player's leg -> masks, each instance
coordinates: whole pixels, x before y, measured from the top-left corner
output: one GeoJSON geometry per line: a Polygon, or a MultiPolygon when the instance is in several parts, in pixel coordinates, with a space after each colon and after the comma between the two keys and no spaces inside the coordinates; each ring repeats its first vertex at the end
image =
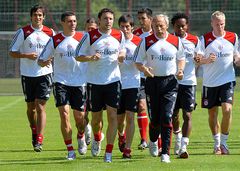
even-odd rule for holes
{"type": "Polygon", "coordinates": [[[104,89],[105,94],[104,96],[106,104],[107,113],[107,117],[108,123],[106,135],[107,139],[107,141],[105,153],[104,162],[112,162],[112,153],[114,142],[117,132],[118,125],[117,120],[117,109],[119,106],[121,91],[121,85],[120,81],[116,81],[118,82],[111,83],[105,86],[104,89]]]}
{"type": "Polygon", "coordinates": [[[141,78],[141,82],[140,93],[138,107],[138,112],[137,117],[138,125],[140,133],[141,141],[139,145],[138,144],[138,148],[142,150],[143,149],[147,148],[147,141],[148,123],[147,106],[146,102],[145,85],[145,79],[143,78],[141,78]]]}
{"type": "Polygon", "coordinates": [[[220,147],[222,154],[229,154],[229,150],[227,145],[227,141],[229,133],[232,120],[232,106],[233,102],[234,88],[236,83],[235,82],[231,82],[221,86],[221,99],[222,115],[223,113],[221,124],[221,138],[220,147]]]}
{"type": "Polygon", "coordinates": [[[47,74],[49,75],[45,75],[38,77],[36,77],[36,82],[35,86],[36,86],[35,98],[35,102],[37,114],[37,147],[35,147],[35,151],[41,151],[42,149],[43,138],[44,131],[46,124],[46,105],[48,98],[49,100],[52,84],[52,78],[51,74],[47,74]]]}
{"type": "Polygon", "coordinates": [[[32,143],[33,149],[36,146],[37,142],[37,115],[35,103],[35,93],[34,95],[35,89],[34,82],[35,82],[32,78],[24,76],[21,76],[22,89],[25,97],[25,101],[27,105],[27,115],[30,126],[32,133],[32,143]]]}
{"type": "Polygon", "coordinates": [[[137,102],[139,94],[139,89],[137,88],[130,88],[132,89],[127,89],[125,90],[126,94],[125,102],[126,116],[126,144],[123,153],[123,158],[127,158],[127,159],[131,158],[131,147],[134,134],[135,130],[134,115],[136,111],[137,113],[137,102]]]}
{"type": "Polygon", "coordinates": [[[87,150],[87,145],[85,139],[85,134],[84,134],[86,122],[85,124],[85,91],[86,91],[85,87],[81,86],[77,87],[69,87],[70,91],[70,103],[72,110],[73,108],[73,113],[75,121],[75,124],[78,131],[77,135],[78,147],[78,151],[80,155],[82,155],[86,154],[87,150]]]}
{"type": "Polygon", "coordinates": [[[221,154],[220,145],[220,125],[218,119],[218,112],[219,98],[218,87],[205,87],[204,85],[202,95],[202,107],[208,109],[208,119],[209,127],[211,131],[214,142],[214,149],[213,153],[217,155],[221,154]]]}
{"type": "Polygon", "coordinates": [[[175,136],[175,143],[174,150],[174,154],[178,155],[179,153],[179,151],[181,147],[181,141],[182,135],[181,131],[180,124],[179,109],[181,108],[180,103],[181,105],[180,100],[180,92],[178,91],[179,94],[178,94],[176,102],[174,112],[173,110],[172,122],[173,128],[173,132],[175,136]]]}

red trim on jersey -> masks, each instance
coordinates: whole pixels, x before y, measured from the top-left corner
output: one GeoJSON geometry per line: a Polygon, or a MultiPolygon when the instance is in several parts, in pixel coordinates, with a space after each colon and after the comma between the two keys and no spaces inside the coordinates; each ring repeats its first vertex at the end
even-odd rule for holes
{"type": "Polygon", "coordinates": [[[204,35],[203,35],[205,46],[205,48],[213,41],[217,38],[213,36],[212,32],[209,32],[207,33],[204,35]]]}
{"type": "Polygon", "coordinates": [[[154,36],[156,35],[153,34],[148,36],[145,38],[146,46],[145,44],[146,51],[155,43],[159,40],[154,36]]]}
{"type": "Polygon", "coordinates": [[[54,47],[56,50],[56,47],[66,38],[61,34],[63,33],[60,33],[52,37],[53,39],[54,47]]]}
{"type": "Polygon", "coordinates": [[[121,31],[114,29],[113,28],[110,35],[116,39],[121,43],[122,37],[121,31]]]}
{"type": "Polygon", "coordinates": [[[133,31],[133,34],[137,36],[141,36],[139,35],[143,34],[142,28],[137,28],[137,29],[133,31]]]}
{"type": "Polygon", "coordinates": [[[48,26],[43,26],[42,31],[48,35],[50,37],[54,36],[53,35],[53,30],[47,27],[48,26]]]}
{"type": "Polygon", "coordinates": [[[99,29],[95,29],[93,30],[89,32],[88,31],[90,38],[90,45],[91,45],[97,40],[101,37],[101,33],[97,30],[99,29]]]}
{"type": "Polygon", "coordinates": [[[133,35],[133,37],[131,41],[133,43],[137,46],[140,44],[141,40],[141,38],[135,35],[133,35]]]}
{"type": "Polygon", "coordinates": [[[226,33],[224,37],[224,39],[228,40],[228,41],[234,45],[236,41],[236,37],[235,33],[226,31],[226,33]]]}
{"type": "Polygon", "coordinates": [[[26,38],[34,32],[34,29],[30,26],[32,25],[27,25],[29,26],[26,26],[22,28],[24,35],[24,40],[26,40],[26,38]]]}
{"type": "Polygon", "coordinates": [[[166,40],[167,41],[171,44],[173,45],[178,49],[179,44],[179,40],[178,37],[171,34],[168,34],[168,36],[166,40]]]}
{"type": "Polygon", "coordinates": [[[187,33],[187,35],[186,39],[193,43],[195,46],[196,47],[198,43],[198,39],[197,36],[187,33]]]}
{"type": "Polygon", "coordinates": [[[72,37],[79,42],[80,42],[80,41],[82,38],[84,34],[80,32],[75,32],[75,35],[72,37]]]}

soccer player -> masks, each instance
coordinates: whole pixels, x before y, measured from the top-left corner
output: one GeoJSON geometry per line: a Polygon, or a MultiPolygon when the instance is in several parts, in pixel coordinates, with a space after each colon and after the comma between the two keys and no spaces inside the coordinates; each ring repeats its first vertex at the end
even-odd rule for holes
{"type": "Polygon", "coordinates": [[[35,5],[30,9],[31,24],[24,27],[18,30],[14,37],[12,42],[10,46],[9,55],[14,58],[20,59],[20,68],[22,87],[25,98],[25,101],[27,105],[27,115],[31,130],[32,130],[32,143],[33,147],[36,152],[42,152],[43,137],[44,131],[46,124],[46,103],[49,98],[52,84],[52,67],[50,63],[47,67],[40,67],[37,63],[37,59],[40,54],[47,43],[50,37],[54,35],[54,31],[51,29],[43,25],[43,22],[45,18],[45,10],[43,6],[35,5]]]}
{"type": "MultiPolygon", "coordinates": [[[[148,147],[147,141],[148,123],[147,106],[146,102],[145,85],[145,79],[146,79],[143,73],[141,73],[141,83],[139,100],[138,105],[138,113],[137,117],[138,125],[140,133],[141,140],[139,146],[138,144],[138,149],[140,149],[142,150],[148,147]]],[[[152,34],[152,10],[148,8],[143,8],[138,11],[138,19],[141,27],[133,31],[133,33],[141,38],[144,38],[152,34]]]]}
{"type": "MultiPolygon", "coordinates": [[[[85,132],[85,140],[87,145],[89,145],[91,143],[91,139],[92,129],[90,124],[89,123],[89,119],[88,115],[89,109],[90,108],[88,102],[88,98],[86,101],[86,110],[85,117],[86,121],[85,132]]],[[[87,19],[85,23],[85,31],[86,33],[95,29],[97,29],[98,26],[96,21],[95,18],[91,17],[87,19]]],[[[85,72],[84,70],[85,73],[87,68],[87,63],[84,63],[85,67],[84,65],[85,72]]]]}
{"type": "Polygon", "coordinates": [[[161,134],[162,148],[161,161],[166,163],[170,162],[169,152],[170,148],[172,127],[172,116],[177,94],[177,86],[178,84],[175,75],[180,81],[183,77],[183,72],[185,63],[185,59],[184,50],[180,39],[173,35],[169,34],[167,30],[169,25],[169,21],[167,15],[160,14],[153,17],[153,26],[154,34],[144,38],[140,45],[136,50],[135,57],[136,65],[139,70],[144,73],[147,78],[146,79],[145,89],[147,98],[148,108],[150,120],[149,133],[150,140],[149,145],[149,151],[152,156],[158,156],[158,140],[159,134],[161,134]],[[146,64],[144,63],[146,60],[146,64]]]}
{"type": "Polygon", "coordinates": [[[141,38],[133,34],[132,32],[134,25],[133,17],[130,15],[123,15],[119,18],[118,23],[120,29],[124,34],[125,38],[125,42],[126,56],[124,61],[120,64],[121,80],[122,86],[121,95],[120,106],[118,110],[118,128],[119,134],[123,133],[120,137],[127,137],[125,138],[119,139],[119,147],[121,152],[123,152],[123,158],[131,158],[131,146],[135,130],[134,117],[135,112],[137,112],[137,106],[140,83],[140,73],[137,69],[134,63],[133,59],[133,55],[136,48],[141,42],[141,38]],[[126,117],[126,128],[124,134],[124,123],[126,117]]]}
{"type": "Polygon", "coordinates": [[[91,31],[87,33],[79,44],[76,53],[76,60],[83,62],[88,62],[87,73],[86,72],[87,80],[87,87],[89,102],[91,107],[92,115],[92,127],[94,138],[92,141],[91,151],[93,156],[98,156],[100,152],[101,148],[101,141],[103,140],[102,127],[102,119],[103,109],[106,105],[107,117],[108,121],[107,136],[107,142],[104,160],[106,162],[112,162],[112,152],[113,146],[117,131],[117,109],[119,105],[120,96],[121,90],[120,75],[120,71],[119,67],[118,62],[123,60],[125,56],[124,41],[124,36],[122,32],[118,30],[112,29],[113,24],[114,20],[114,13],[111,9],[107,8],[103,8],[98,14],[98,18],[99,28],[91,31]]]}
{"type": "Polygon", "coordinates": [[[202,107],[208,109],[209,119],[208,117],[209,126],[211,130],[214,141],[214,149],[213,153],[217,155],[223,154],[224,155],[229,154],[229,150],[227,145],[227,141],[230,130],[230,127],[232,119],[232,108],[234,92],[235,82],[235,71],[233,66],[234,60],[239,61],[238,42],[238,38],[236,33],[225,31],[225,14],[219,11],[215,11],[211,16],[211,25],[213,30],[203,35],[201,40],[202,44],[202,48],[204,53],[203,59],[201,61],[203,68],[203,82],[202,103],[202,107]],[[221,106],[222,112],[222,117],[221,126],[218,120],[218,106],[221,106]]]}
{"type": "Polygon", "coordinates": [[[62,135],[68,151],[67,159],[72,160],[76,158],[76,155],[72,143],[72,130],[70,120],[70,107],[72,108],[76,126],[78,130],[77,136],[78,146],[78,150],[79,154],[84,155],[87,151],[87,146],[85,142],[84,132],[85,124],[85,114],[84,110],[85,100],[85,73],[81,70],[82,65],[83,64],[75,60],[75,51],[77,46],[79,42],[83,37],[83,33],[76,32],[77,22],[76,15],[70,11],[66,11],[61,16],[61,24],[64,31],[52,37],[48,43],[40,56],[38,60],[38,64],[43,67],[48,66],[49,62],[53,56],[54,60],[54,94],[56,105],[59,111],[61,122],[61,129],[62,135]]]}
{"type": "Polygon", "coordinates": [[[175,144],[174,153],[179,155],[180,158],[188,158],[187,146],[189,142],[189,137],[191,132],[192,124],[192,112],[195,108],[196,104],[195,98],[197,81],[195,71],[195,63],[199,62],[202,54],[201,51],[201,46],[198,37],[191,34],[187,33],[188,27],[188,23],[189,21],[188,16],[183,13],[177,13],[172,17],[171,21],[174,31],[174,35],[180,37],[181,40],[184,47],[186,64],[184,70],[184,77],[182,80],[178,80],[179,85],[177,98],[173,115],[172,120],[173,118],[173,131],[175,135],[175,144]],[[181,132],[179,117],[179,110],[182,109],[183,117],[183,121],[182,130],[181,132]]]}

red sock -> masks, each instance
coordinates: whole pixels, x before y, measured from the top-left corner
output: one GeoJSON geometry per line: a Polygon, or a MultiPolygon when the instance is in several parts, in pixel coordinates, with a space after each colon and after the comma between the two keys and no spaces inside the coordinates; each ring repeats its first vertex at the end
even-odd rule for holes
{"type": "Polygon", "coordinates": [[[72,145],[72,139],[68,139],[70,140],[66,140],[64,141],[66,146],[67,146],[67,150],[69,151],[73,151],[74,149],[72,145]]]}
{"type": "Polygon", "coordinates": [[[36,125],[32,125],[34,126],[30,126],[31,130],[32,130],[32,134],[37,134],[37,129],[36,125]]]}
{"type": "Polygon", "coordinates": [[[159,136],[158,141],[158,149],[162,148],[162,143],[161,136],[159,136]]]}
{"type": "Polygon", "coordinates": [[[114,144],[107,144],[106,147],[106,151],[104,152],[108,153],[112,153],[113,145],[114,144]]]}
{"type": "Polygon", "coordinates": [[[122,135],[118,132],[119,139],[126,139],[126,133],[125,131],[123,135],[122,135]]]}
{"type": "Polygon", "coordinates": [[[147,141],[147,133],[148,121],[148,117],[146,113],[138,113],[137,120],[138,118],[138,125],[141,137],[141,139],[147,141]]]}
{"type": "Polygon", "coordinates": [[[131,153],[131,149],[129,148],[124,148],[124,149],[123,153],[126,154],[130,155],[131,153]]]}
{"type": "Polygon", "coordinates": [[[84,136],[84,132],[82,132],[78,131],[77,138],[78,139],[82,139],[84,136]]]}
{"type": "Polygon", "coordinates": [[[101,137],[102,139],[101,135],[101,131],[97,132],[99,133],[94,134],[94,137],[95,141],[101,141],[101,137]]]}
{"type": "Polygon", "coordinates": [[[43,140],[43,135],[42,134],[38,134],[37,137],[37,142],[40,144],[42,144],[43,140]]]}

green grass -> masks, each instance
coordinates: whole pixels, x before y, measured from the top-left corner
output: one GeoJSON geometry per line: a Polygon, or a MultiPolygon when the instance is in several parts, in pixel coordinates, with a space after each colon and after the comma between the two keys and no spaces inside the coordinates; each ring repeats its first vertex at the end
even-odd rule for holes
{"type": "MultiPolygon", "coordinates": [[[[31,144],[31,135],[25,112],[26,108],[23,96],[0,96],[0,129],[0,171],[11,170],[69,170],[76,170],[81,171],[94,170],[130,170],[144,171],[151,170],[209,170],[239,170],[240,166],[240,135],[239,131],[240,115],[240,89],[237,87],[235,95],[235,103],[233,109],[233,120],[228,143],[229,145],[231,154],[228,156],[218,156],[212,155],[213,147],[213,142],[207,120],[208,117],[206,109],[200,109],[200,92],[198,89],[197,97],[199,105],[193,115],[193,128],[188,149],[190,155],[189,159],[178,159],[175,155],[171,154],[171,163],[167,164],[161,163],[158,157],[154,158],[150,156],[148,150],[142,151],[137,150],[137,146],[139,142],[139,133],[137,127],[136,130],[133,144],[132,159],[128,161],[121,159],[121,154],[117,147],[117,140],[115,144],[113,154],[113,163],[107,164],[103,162],[103,156],[105,148],[105,139],[102,145],[102,151],[100,156],[96,158],[92,158],[89,145],[87,154],[84,156],[77,155],[77,159],[74,161],[65,161],[66,152],[65,147],[60,130],[60,121],[58,112],[54,105],[53,96],[49,101],[47,107],[47,124],[45,132],[44,151],[40,153],[34,153],[31,144]]],[[[72,119],[73,133],[73,140],[75,148],[77,147],[76,136],[76,130],[72,119]]],[[[104,131],[106,130],[107,122],[104,114],[105,123],[104,126],[104,131]]],[[[172,147],[174,144],[174,135],[173,137],[172,147]]],[[[171,149],[171,153],[173,153],[173,149],[171,149]]],[[[221,118],[221,113],[219,115],[221,118]]]]}

